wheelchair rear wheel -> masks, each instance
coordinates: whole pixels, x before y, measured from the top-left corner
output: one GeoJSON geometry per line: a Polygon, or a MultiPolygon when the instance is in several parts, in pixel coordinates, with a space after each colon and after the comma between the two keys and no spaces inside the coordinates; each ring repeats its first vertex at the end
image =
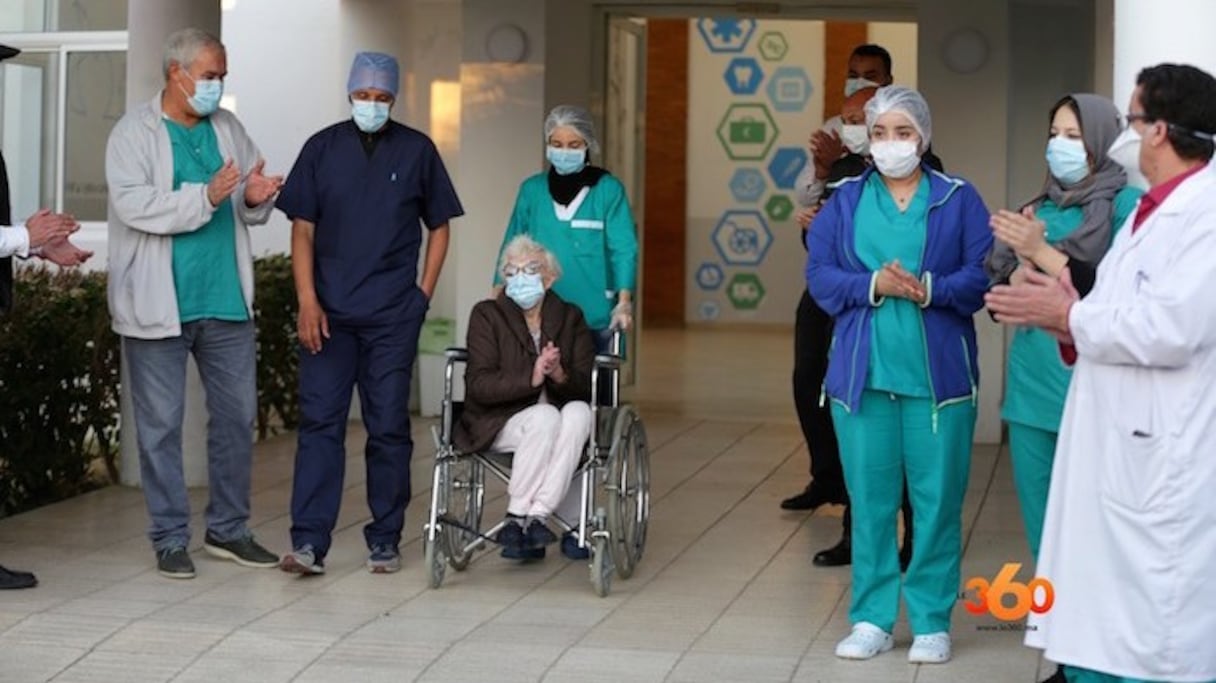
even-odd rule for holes
{"type": "Polygon", "coordinates": [[[612,422],[612,438],[607,465],[607,479],[604,485],[608,528],[611,540],[609,546],[617,574],[622,578],[630,578],[642,556],[646,540],[649,512],[649,452],[644,426],[632,407],[623,406],[616,409],[612,422]]]}
{"type": "Polygon", "coordinates": [[[484,474],[481,463],[472,458],[444,461],[438,465],[443,468],[440,479],[443,489],[440,494],[441,506],[440,517],[449,521],[440,521],[439,531],[443,541],[447,560],[455,570],[462,571],[467,567],[475,550],[474,543],[479,539],[484,499],[484,474]]]}

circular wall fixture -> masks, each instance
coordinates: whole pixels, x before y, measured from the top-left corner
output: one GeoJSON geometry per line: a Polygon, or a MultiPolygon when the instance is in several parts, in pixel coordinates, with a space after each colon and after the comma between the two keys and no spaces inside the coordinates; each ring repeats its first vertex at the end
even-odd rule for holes
{"type": "Polygon", "coordinates": [[[528,38],[524,30],[515,24],[503,23],[492,28],[487,35],[485,45],[486,55],[491,62],[519,63],[524,61],[527,56],[528,48],[528,38]]]}
{"type": "Polygon", "coordinates": [[[987,63],[989,55],[989,45],[985,36],[977,30],[972,28],[962,28],[949,33],[942,44],[942,61],[953,73],[968,74],[978,71],[987,63]]]}

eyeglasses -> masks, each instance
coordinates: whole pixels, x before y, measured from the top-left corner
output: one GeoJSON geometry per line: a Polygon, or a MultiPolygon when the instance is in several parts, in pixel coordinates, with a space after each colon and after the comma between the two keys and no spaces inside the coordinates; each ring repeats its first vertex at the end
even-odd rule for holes
{"type": "Polygon", "coordinates": [[[1121,117],[1122,121],[1123,127],[1128,127],[1133,123],[1138,121],[1143,122],[1150,122],[1154,120],[1144,113],[1127,113],[1121,117]]]}
{"type": "Polygon", "coordinates": [[[502,270],[503,277],[511,277],[520,273],[531,275],[535,275],[541,272],[543,268],[543,264],[536,261],[532,261],[522,265],[512,264],[505,265],[502,270]]]}
{"type": "MultiPolygon", "coordinates": [[[[1203,141],[1212,142],[1216,141],[1216,136],[1212,133],[1196,130],[1177,124],[1164,121],[1167,129],[1178,134],[1188,136],[1203,141]]],[[[1123,116],[1125,127],[1130,125],[1134,122],[1139,121],[1147,123],[1155,122],[1160,120],[1151,117],[1144,113],[1128,113],[1123,116]]]]}

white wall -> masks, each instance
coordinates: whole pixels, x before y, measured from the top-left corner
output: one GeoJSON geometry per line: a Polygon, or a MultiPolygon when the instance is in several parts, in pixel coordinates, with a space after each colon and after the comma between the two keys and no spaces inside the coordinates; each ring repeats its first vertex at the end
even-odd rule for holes
{"type": "Polygon", "coordinates": [[[892,55],[892,68],[895,84],[916,88],[919,68],[918,39],[918,28],[915,22],[868,22],[868,42],[879,45],[887,49],[892,55]]]}
{"type": "Polygon", "coordinates": [[[521,180],[541,170],[543,155],[544,83],[546,48],[544,7],[530,0],[464,0],[461,81],[460,144],[456,185],[467,214],[453,243],[457,281],[455,314],[458,341],[464,341],[469,312],[474,304],[489,295],[497,254],[521,180]],[[486,51],[487,38],[496,27],[509,24],[519,27],[526,37],[527,51],[521,63],[493,62],[486,51]]]}
{"type": "MultiPolygon", "coordinates": [[[[1006,133],[1009,128],[1009,28],[1006,7],[966,0],[940,0],[921,3],[918,16],[919,34],[919,84],[932,110],[934,135],[933,146],[949,172],[966,178],[975,185],[991,209],[1006,206],[1007,172],[1005,161],[1007,152],[1006,133]],[[941,58],[943,43],[955,30],[974,27],[984,35],[989,49],[987,61],[977,72],[966,74],[953,73],[941,58]]],[[[982,312],[975,317],[979,335],[979,357],[981,377],[980,415],[977,425],[976,440],[982,442],[998,442],[1001,428],[999,414],[1004,364],[1004,332],[982,312]]]]}
{"type": "MultiPolygon", "coordinates": [[[[226,43],[229,73],[224,87],[229,107],[235,111],[266,159],[267,172],[287,174],[307,137],[349,114],[344,85],[352,57],[341,40],[334,40],[335,27],[342,27],[347,3],[331,2],[294,2],[290,0],[246,0],[237,2],[222,15],[222,40],[226,43]]],[[[290,224],[282,214],[276,211],[267,225],[253,230],[254,255],[290,250],[290,224]]]]}

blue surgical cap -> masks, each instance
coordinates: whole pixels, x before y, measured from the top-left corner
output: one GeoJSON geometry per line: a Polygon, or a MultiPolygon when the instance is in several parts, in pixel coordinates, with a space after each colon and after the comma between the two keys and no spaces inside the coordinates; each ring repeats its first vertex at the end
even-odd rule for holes
{"type": "Polygon", "coordinates": [[[355,55],[348,80],[347,87],[348,94],[360,89],[373,88],[389,92],[396,100],[399,84],[399,66],[395,57],[387,54],[375,52],[360,52],[355,55]]]}

